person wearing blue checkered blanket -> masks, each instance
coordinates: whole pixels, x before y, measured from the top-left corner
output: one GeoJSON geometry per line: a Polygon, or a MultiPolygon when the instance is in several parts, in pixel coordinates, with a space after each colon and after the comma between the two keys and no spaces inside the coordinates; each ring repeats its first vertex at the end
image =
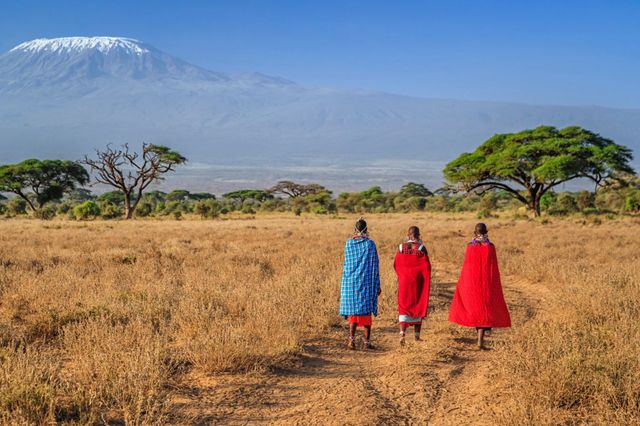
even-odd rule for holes
{"type": "Polygon", "coordinates": [[[372,315],[377,316],[378,306],[378,297],[381,291],[380,286],[379,260],[375,243],[369,238],[367,224],[362,217],[355,223],[355,235],[345,243],[345,254],[341,284],[340,303],[340,314],[350,321],[348,347],[355,351],[355,334],[359,325],[364,327],[365,349],[373,349],[371,342],[371,333],[372,315]]]}

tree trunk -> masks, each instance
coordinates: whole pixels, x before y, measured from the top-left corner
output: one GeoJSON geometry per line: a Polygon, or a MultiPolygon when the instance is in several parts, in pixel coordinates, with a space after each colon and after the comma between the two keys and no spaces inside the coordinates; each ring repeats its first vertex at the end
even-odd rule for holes
{"type": "Polygon", "coordinates": [[[27,203],[32,212],[35,212],[37,209],[31,200],[26,195],[21,192],[14,192],[27,203]]]}
{"type": "Polygon", "coordinates": [[[131,206],[130,208],[131,212],[131,219],[142,197],[142,188],[141,186],[137,193],[135,200],[131,206]]]}
{"type": "Polygon", "coordinates": [[[527,203],[527,208],[533,213],[535,217],[539,217],[541,213],[540,212],[540,206],[538,201],[537,205],[535,200],[530,200],[528,204],[527,203]]]}
{"type": "Polygon", "coordinates": [[[130,193],[125,192],[124,195],[124,199],[125,219],[129,220],[133,218],[133,210],[131,204],[130,193]]]}
{"type": "Polygon", "coordinates": [[[541,217],[541,209],[540,202],[543,192],[541,188],[535,187],[529,190],[529,201],[528,208],[533,212],[535,217],[541,217]]]}

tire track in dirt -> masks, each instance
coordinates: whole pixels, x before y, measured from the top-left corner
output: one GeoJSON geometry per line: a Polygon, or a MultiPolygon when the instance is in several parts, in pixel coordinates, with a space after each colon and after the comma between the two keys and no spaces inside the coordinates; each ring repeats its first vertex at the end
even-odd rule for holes
{"type": "MultiPolygon", "coordinates": [[[[418,424],[441,425],[490,424],[486,416],[493,409],[492,368],[496,361],[495,350],[481,351],[475,347],[475,331],[449,324],[446,320],[458,272],[452,264],[437,273],[432,288],[430,314],[424,325],[422,335],[423,341],[415,342],[409,332],[406,346],[400,348],[394,311],[374,320],[373,339],[376,351],[346,350],[346,326],[330,328],[324,335],[307,341],[302,352],[291,366],[283,367],[267,373],[229,374],[210,376],[188,375],[170,402],[170,422],[177,424],[278,424],[407,425],[418,424]]],[[[535,315],[544,298],[544,290],[523,280],[507,277],[504,284],[515,327],[520,326],[535,315]]],[[[504,345],[508,330],[496,330],[488,338],[489,349],[504,345]]]]}

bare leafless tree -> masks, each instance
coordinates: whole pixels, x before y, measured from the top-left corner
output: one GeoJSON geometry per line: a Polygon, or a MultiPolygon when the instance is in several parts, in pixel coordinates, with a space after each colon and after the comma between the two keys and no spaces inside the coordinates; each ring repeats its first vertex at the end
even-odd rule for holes
{"type": "Polygon", "coordinates": [[[175,171],[176,166],[186,162],[186,158],[177,152],[165,146],[143,143],[142,148],[142,154],[130,150],[127,143],[118,148],[109,145],[103,150],[96,150],[96,159],[86,157],[81,163],[89,166],[94,175],[97,182],[111,186],[122,192],[124,196],[125,219],[131,219],[145,189],[153,182],[164,179],[163,175],[169,172],[175,171]]]}

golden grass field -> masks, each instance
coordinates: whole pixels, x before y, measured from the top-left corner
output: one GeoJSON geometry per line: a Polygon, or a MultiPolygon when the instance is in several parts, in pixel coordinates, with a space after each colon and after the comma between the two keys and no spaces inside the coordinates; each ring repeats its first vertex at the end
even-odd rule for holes
{"type": "Polygon", "coordinates": [[[476,219],[460,215],[401,214],[368,216],[371,235],[379,247],[383,292],[372,338],[379,348],[374,354],[346,352],[344,322],[337,314],[342,248],[356,218],[259,216],[255,219],[218,220],[74,222],[64,221],[10,220],[0,221],[0,419],[7,424],[71,423],[76,424],[257,423],[304,424],[311,418],[317,423],[356,424],[590,424],[640,424],[640,220],[632,218],[588,222],[579,218],[545,221],[498,219],[486,220],[499,257],[505,294],[514,316],[514,328],[492,332],[489,351],[475,351],[472,331],[446,323],[446,312],[465,247],[476,219]],[[424,325],[424,342],[401,349],[396,345],[394,252],[409,225],[420,225],[435,271],[431,313],[424,325]]]}

